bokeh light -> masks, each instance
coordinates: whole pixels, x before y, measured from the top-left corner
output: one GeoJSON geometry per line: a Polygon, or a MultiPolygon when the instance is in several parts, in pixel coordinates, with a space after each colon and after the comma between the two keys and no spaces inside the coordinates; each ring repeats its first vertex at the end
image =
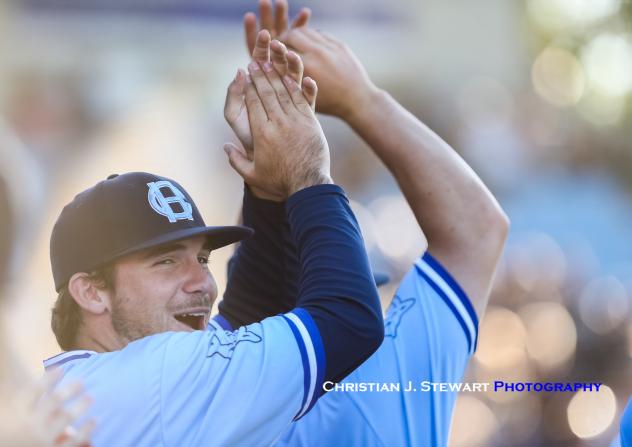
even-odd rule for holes
{"type": "Polygon", "coordinates": [[[476,354],[477,361],[486,368],[491,369],[497,369],[513,367],[520,363],[525,357],[525,344],[526,330],[519,316],[514,312],[505,308],[494,306],[490,306],[485,317],[480,325],[479,338],[480,342],[476,354]]]}
{"type": "Polygon", "coordinates": [[[498,426],[497,418],[487,405],[478,398],[467,395],[461,395],[457,400],[454,412],[451,435],[449,443],[449,447],[475,447],[488,445],[488,441],[497,430],[498,426]]]}
{"type": "Polygon", "coordinates": [[[588,121],[597,126],[613,126],[619,124],[624,117],[626,108],[626,100],[624,96],[608,96],[596,90],[592,90],[585,95],[577,106],[579,113],[588,121]]]}
{"type": "Polygon", "coordinates": [[[530,0],[528,3],[528,10],[534,21],[544,28],[551,30],[557,30],[565,28],[579,27],[583,27],[612,15],[618,11],[622,0],[530,0]]]}
{"type": "Polygon", "coordinates": [[[632,91],[632,45],[628,36],[605,32],[594,37],[582,50],[582,60],[587,80],[592,88],[607,96],[616,97],[622,96],[632,91]]]}
{"type": "Polygon", "coordinates": [[[593,280],[586,285],[579,298],[579,307],[581,319],[587,327],[597,334],[602,335],[609,333],[618,327],[626,319],[628,311],[629,303],[626,290],[622,283],[615,276],[605,276],[593,280]]]}
{"type": "Polygon", "coordinates": [[[567,416],[569,425],[573,433],[580,438],[592,438],[599,435],[607,429],[614,420],[617,406],[615,396],[611,388],[606,385],[601,385],[599,392],[585,392],[581,391],[575,394],[568,405],[567,416]]]}
{"type": "Polygon", "coordinates": [[[554,106],[563,107],[574,105],[580,100],[585,88],[585,80],[583,70],[581,65],[577,58],[570,52],[564,49],[555,47],[547,47],[539,54],[534,63],[532,69],[532,81],[536,92],[545,100],[554,106]]]}
{"type": "Polygon", "coordinates": [[[529,356],[537,362],[540,367],[546,370],[554,368],[568,361],[576,350],[577,332],[572,318],[566,308],[559,303],[551,302],[539,302],[525,305],[520,309],[519,314],[526,327],[527,334],[526,343],[529,356]]]}

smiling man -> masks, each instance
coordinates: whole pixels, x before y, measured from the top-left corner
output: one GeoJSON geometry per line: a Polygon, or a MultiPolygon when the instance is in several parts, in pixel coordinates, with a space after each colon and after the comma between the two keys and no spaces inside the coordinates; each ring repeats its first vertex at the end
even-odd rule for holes
{"type": "Polygon", "coordinates": [[[95,446],[261,446],[273,444],[292,420],[303,418],[320,397],[324,380],[339,381],[371,355],[381,343],[384,332],[379,300],[358,226],[342,189],[331,183],[328,145],[311,107],[296,81],[282,78],[269,67],[252,63],[244,97],[256,156],[253,160],[241,159],[226,146],[231,164],[248,184],[267,195],[283,198],[293,241],[301,257],[301,284],[296,297],[296,306],[289,312],[226,331],[213,319],[206,330],[212,305],[218,290],[207,264],[210,251],[248,237],[252,230],[237,226],[207,227],[196,206],[182,186],[170,179],[142,172],[113,175],[76,196],[61,212],[51,235],[51,261],[58,298],[53,311],[52,326],[61,347],[67,351],[45,362],[46,368],[59,367],[65,372],[61,384],[80,378],[95,402],[89,413],[99,424],[92,441],[95,446]]]}

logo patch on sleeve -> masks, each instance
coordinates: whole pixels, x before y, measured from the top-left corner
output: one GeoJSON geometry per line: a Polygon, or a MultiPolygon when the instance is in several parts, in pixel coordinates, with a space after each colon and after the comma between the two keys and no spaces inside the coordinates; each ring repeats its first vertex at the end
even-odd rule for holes
{"type": "Polygon", "coordinates": [[[385,336],[395,337],[397,334],[397,329],[404,314],[411,308],[412,308],[415,302],[415,298],[401,299],[397,294],[389,307],[385,321],[385,336]]]}
{"type": "Polygon", "coordinates": [[[212,335],[207,357],[210,357],[216,354],[227,359],[232,358],[233,353],[238,343],[245,342],[259,343],[263,340],[259,335],[252,331],[242,327],[238,331],[232,332],[221,330],[215,330],[212,335]]]}

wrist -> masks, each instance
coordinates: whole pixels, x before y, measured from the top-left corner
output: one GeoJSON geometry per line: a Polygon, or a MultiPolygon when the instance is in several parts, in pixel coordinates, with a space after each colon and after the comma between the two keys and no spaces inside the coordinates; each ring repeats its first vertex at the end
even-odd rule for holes
{"type": "Polygon", "coordinates": [[[270,193],[260,188],[255,187],[247,184],[248,189],[249,189],[251,194],[256,198],[269,201],[277,202],[281,202],[285,201],[286,197],[282,196],[282,195],[270,193]]]}
{"type": "Polygon", "coordinates": [[[375,112],[380,110],[382,105],[387,98],[388,93],[371,83],[368,87],[363,90],[362,94],[351,102],[352,106],[339,117],[346,122],[355,130],[365,125],[373,125],[373,117],[378,116],[375,112]]]}
{"type": "Polygon", "coordinates": [[[288,188],[288,197],[300,191],[310,187],[318,185],[333,184],[333,179],[327,174],[319,172],[315,172],[315,173],[305,176],[305,178],[300,181],[293,184],[288,188]]]}

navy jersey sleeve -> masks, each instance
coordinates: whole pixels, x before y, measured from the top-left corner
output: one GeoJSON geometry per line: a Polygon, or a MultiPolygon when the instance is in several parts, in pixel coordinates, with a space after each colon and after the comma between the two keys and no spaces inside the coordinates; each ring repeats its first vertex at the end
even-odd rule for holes
{"type": "Polygon", "coordinates": [[[227,327],[235,328],[260,321],[267,317],[287,312],[295,307],[298,294],[298,261],[295,248],[291,242],[291,236],[285,210],[285,202],[276,202],[260,199],[254,196],[245,185],[242,212],[244,225],[254,229],[254,235],[240,243],[228,265],[228,284],[222,300],[219,305],[219,320],[227,327]]]}
{"type": "Polygon", "coordinates": [[[285,205],[256,199],[247,189],[244,198],[244,224],[255,228],[255,236],[241,244],[229,268],[229,284],[216,321],[226,329],[260,320],[265,317],[287,311],[295,306],[303,308],[312,316],[322,336],[326,355],[326,380],[340,380],[366,359],[379,345],[383,337],[383,328],[380,304],[359,227],[342,189],[334,185],[319,185],[301,191],[293,195],[285,205]],[[284,205],[283,216],[280,209],[284,205]]]}
{"type": "Polygon", "coordinates": [[[380,300],[373,278],[360,229],[343,190],[337,185],[319,185],[296,192],[287,200],[286,209],[293,243],[297,250],[300,267],[297,306],[309,312],[318,327],[325,348],[326,366],[325,380],[339,381],[356,368],[376,350],[383,340],[384,330],[380,300]]]}

